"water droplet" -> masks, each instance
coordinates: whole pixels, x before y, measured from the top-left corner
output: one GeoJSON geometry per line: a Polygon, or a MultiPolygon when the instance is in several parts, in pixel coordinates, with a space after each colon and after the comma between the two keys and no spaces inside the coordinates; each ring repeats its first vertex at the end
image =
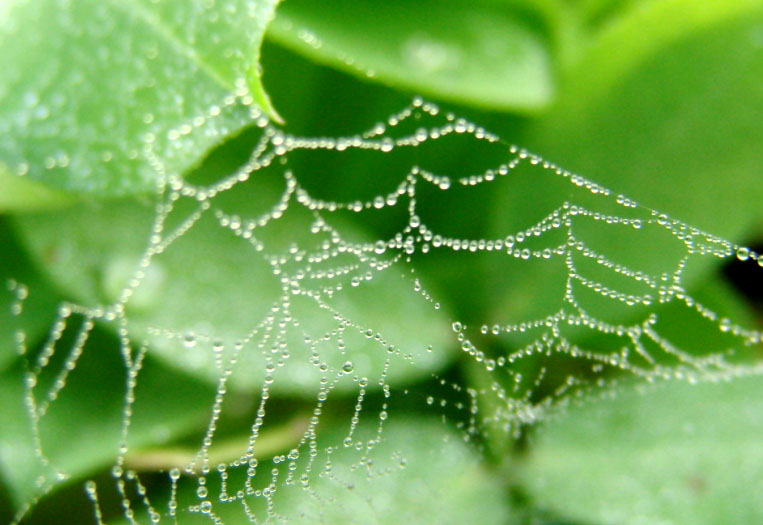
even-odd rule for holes
{"type": "Polygon", "coordinates": [[[748,248],[744,247],[740,247],[739,249],[738,247],[736,254],[737,258],[741,261],[745,261],[749,259],[750,255],[750,251],[748,248]]]}

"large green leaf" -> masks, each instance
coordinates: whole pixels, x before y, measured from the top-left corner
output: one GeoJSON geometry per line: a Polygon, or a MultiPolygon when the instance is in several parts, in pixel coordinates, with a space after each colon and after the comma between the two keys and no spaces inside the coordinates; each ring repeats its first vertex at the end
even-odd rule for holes
{"type": "Polygon", "coordinates": [[[352,73],[431,96],[482,107],[526,111],[537,110],[549,102],[554,91],[552,45],[544,33],[543,9],[532,7],[532,3],[467,3],[450,0],[413,2],[395,0],[382,5],[368,0],[340,2],[314,2],[307,0],[290,0],[279,7],[278,14],[268,31],[270,38],[317,61],[332,65],[352,73]]]}
{"type": "MultiPolygon", "coordinates": [[[[257,105],[274,115],[260,82],[259,48],[266,24],[273,15],[275,0],[208,2],[91,1],[46,0],[37,2],[7,2],[0,11],[0,160],[12,174],[27,176],[67,191],[114,195],[144,192],[154,187],[157,175],[144,151],[150,147],[170,172],[183,172],[201,159],[204,152],[251,121],[249,106],[257,105]]],[[[27,200],[23,194],[6,207],[19,207],[27,200]]]]}
{"type": "Polygon", "coordinates": [[[763,519],[759,496],[763,488],[763,450],[760,446],[760,436],[763,431],[763,382],[758,374],[728,382],[692,384],[670,383],[657,385],[642,393],[634,390],[618,392],[612,399],[603,399],[570,408],[540,428],[521,471],[524,485],[536,501],[563,515],[589,523],[661,522],[680,523],[756,523],[763,519]]]}

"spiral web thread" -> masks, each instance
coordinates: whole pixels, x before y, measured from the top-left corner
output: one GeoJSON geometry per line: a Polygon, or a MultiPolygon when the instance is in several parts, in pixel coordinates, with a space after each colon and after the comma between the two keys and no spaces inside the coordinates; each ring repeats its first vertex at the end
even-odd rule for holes
{"type": "MultiPolygon", "coordinates": [[[[684,270],[691,259],[704,258],[754,259],[763,267],[763,256],[650,209],[517,147],[506,145],[507,161],[480,173],[450,178],[413,165],[395,191],[366,200],[339,203],[312,197],[286,163],[291,153],[304,150],[373,150],[385,153],[456,135],[502,145],[502,141],[486,130],[417,98],[406,108],[358,135],[338,138],[303,138],[286,135],[254,109],[252,119],[263,132],[247,163],[211,185],[199,186],[166,172],[160,157],[148,143],[143,151],[159,175],[158,202],[146,249],[115,304],[105,305],[62,304],[43,348],[36,356],[27,350],[23,333],[17,334],[18,351],[29,358],[25,382],[27,411],[36,441],[35,448],[44,469],[55,472],[39,478],[40,494],[45,494],[67,476],[48,460],[39,427],[74,371],[97,322],[115,327],[126,374],[121,443],[111,471],[127,521],[175,522],[188,511],[221,523],[220,507],[236,506],[251,523],[280,517],[275,494],[292,485],[309,497],[319,498],[311,487],[315,476],[327,470],[318,430],[322,409],[340,378],[352,374],[353,362],[347,361],[339,369],[321,362],[316,350],[321,338],[305,338],[305,345],[312,350],[312,364],[323,373],[313,413],[300,438],[289,454],[274,457],[274,469],[257,468],[265,460],[256,454],[272,383],[278,379],[277,369],[291,365],[289,359],[268,359],[258,407],[245,452],[228,462],[212,465],[209,453],[226,396],[228,381],[244,351],[263,351],[275,342],[284,343],[287,329],[303,330],[290,311],[291,297],[307,297],[316,311],[330,312],[337,326],[325,338],[343,354],[343,333],[358,332],[376,340],[379,352],[388,352],[383,369],[376,370],[385,401],[394,391],[385,380],[388,370],[408,366],[418,358],[390,345],[382,334],[335,309],[329,299],[348,287],[362,287],[387,271],[402,274],[414,296],[424,299],[433,310],[441,307],[436,293],[427,290],[416,271],[416,260],[433,252],[490,253],[516,261],[562,260],[567,273],[561,308],[536,319],[512,319],[473,326],[452,318],[450,336],[487,379],[482,388],[470,388],[441,378],[444,389],[461,397],[459,402],[428,395],[421,404],[454,407],[465,415],[458,426],[467,441],[491,428],[517,435],[525,425],[543,418],[547,410],[630,378],[642,381],[673,379],[695,382],[761,373],[761,365],[753,359],[739,359],[760,350],[761,333],[736,324],[694,300],[683,286],[684,270]],[[179,333],[170,327],[151,327],[154,337],[181,340],[186,347],[207,344],[213,353],[219,379],[207,430],[195,457],[183,468],[169,469],[170,501],[155,505],[138,472],[126,465],[134,393],[150,342],[133,338],[127,316],[131,298],[142,285],[153,260],[193,229],[201,217],[212,214],[220,227],[251,244],[257,257],[264,257],[281,283],[282,295],[267,314],[226,353],[212,337],[202,333],[179,333]],[[621,212],[600,211],[587,204],[566,201],[529,228],[507,232],[503,238],[462,239],[431,230],[418,214],[417,204],[421,185],[442,192],[497,183],[523,165],[535,166],[621,212]],[[656,275],[641,271],[589,247],[574,231],[581,219],[617,228],[656,228],[671,236],[684,254],[675,265],[656,275]],[[736,346],[721,352],[699,353],[682,348],[659,332],[657,307],[676,302],[731,338],[736,346]],[[244,217],[216,208],[216,198],[256,178],[261,169],[283,165],[284,193],[272,208],[260,216],[244,217]],[[392,237],[364,243],[346,239],[332,225],[332,214],[396,208],[407,207],[407,224],[392,237]],[[311,231],[331,239],[306,252],[297,244],[285,254],[270,253],[257,234],[294,207],[304,207],[314,215],[311,231]],[[611,323],[588,312],[580,296],[590,292],[624,307],[643,307],[649,312],[632,324],[611,323]],[[645,293],[624,292],[600,282],[578,269],[579,260],[586,260],[641,287],[645,293]],[[571,326],[620,339],[619,346],[605,349],[587,348],[564,335],[571,326]],[[516,335],[530,338],[512,351],[498,355],[482,347],[489,338],[516,335]],[[584,363],[585,372],[552,379],[554,360],[558,356],[584,363]],[[45,392],[37,381],[57,351],[68,355],[45,392]],[[195,479],[198,501],[184,509],[177,496],[180,479],[195,479]],[[166,224],[180,202],[195,202],[194,211],[170,229],[166,224]],[[431,122],[407,135],[392,136],[397,127],[410,122],[431,122]],[[61,348],[62,333],[81,319],[74,343],[61,348]],[[529,377],[516,366],[530,358],[542,360],[529,377]],[[207,488],[209,477],[222,486],[217,494],[207,488]],[[546,238],[561,240],[538,248],[546,238]],[[536,396],[542,383],[545,395],[536,396]]],[[[372,378],[356,377],[358,397],[344,445],[355,446],[354,434],[372,378]]],[[[93,503],[95,522],[102,523],[99,488],[92,479],[84,487],[93,503]]],[[[386,400],[376,416],[376,441],[381,441],[389,414],[386,400]]],[[[8,283],[17,296],[13,313],[21,313],[28,291],[22,283],[8,283]]],[[[362,464],[375,443],[373,439],[359,448],[358,461],[362,464]]],[[[169,132],[175,139],[192,128],[186,126],[169,132]]],[[[34,500],[18,515],[19,519],[35,504],[34,500]]]]}

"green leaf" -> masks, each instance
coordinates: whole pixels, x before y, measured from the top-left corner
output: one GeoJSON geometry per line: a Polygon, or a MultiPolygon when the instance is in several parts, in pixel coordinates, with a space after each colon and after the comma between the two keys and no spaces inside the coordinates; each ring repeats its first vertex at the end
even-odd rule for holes
{"type": "Polygon", "coordinates": [[[375,439],[376,427],[371,421],[359,428],[354,441],[363,445],[360,451],[346,446],[338,439],[333,443],[334,453],[323,456],[331,461],[333,478],[314,476],[311,485],[316,497],[306,497],[305,491],[291,487],[285,490],[280,503],[283,514],[294,516],[295,520],[319,523],[317,517],[323,515],[323,522],[345,523],[361,516],[369,523],[467,523],[478,515],[480,523],[510,523],[511,513],[506,503],[501,481],[487,471],[478,454],[457,433],[446,431],[435,420],[394,418],[384,425],[380,444],[366,451],[367,439],[375,439]],[[366,454],[373,462],[369,471],[357,465],[366,454]],[[322,501],[334,501],[324,509],[322,501]]]}
{"type": "Polygon", "coordinates": [[[759,498],[763,485],[760,472],[763,467],[763,451],[760,446],[760,436],[763,431],[763,384],[759,374],[727,382],[691,384],[680,382],[660,384],[641,393],[635,390],[621,391],[612,397],[571,407],[539,429],[522,469],[523,484],[535,500],[562,515],[589,523],[622,523],[638,518],[645,522],[698,523],[754,523],[763,519],[759,498]]]}
{"type": "Polygon", "coordinates": [[[14,174],[24,175],[64,190],[102,195],[122,195],[148,191],[156,187],[157,172],[151,164],[151,154],[158,156],[167,171],[183,173],[201,159],[206,151],[251,122],[250,111],[255,104],[276,117],[261,86],[258,62],[259,48],[267,21],[272,17],[276,0],[209,2],[94,1],[67,2],[56,0],[45,0],[37,2],[9,2],[0,13],[0,161],[14,174]]]}
{"type": "Polygon", "coordinates": [[[536,111],[549,103],[554,91],[553,69],[548,42],[539,26],[544,24],[541,14],[529,6],[519,10],[516,5],[470,4],[454,1],[436,1],[410,2],[399,0],[384,3],[383,8],[371,0],[320,3],[303,0],[291,0],[279,7],[278,14],[268,31],[268,36],[283,45],[315,60],[361,76],[450,101],[503,110],[536,111]]]}
{"type": "Polygon", "coordinates": [[[643,4],[650,0],[583,0],[575,3],[575,8],[579,15],[589,27],[596,28],[600,27],[606,24],[626,10],[638,4],[643,4]]]}
{"type": "MultiPolygon", "coordinates": [[[[479,515],[479,523],[492,524],[513,523],[516,517],[507,504],[501,480],[485,468],[478,453],[461,436],[431,418],[392,417],[383,423],[382,434],[378,434],[379,421],[364,420],[364,416],[346,446],[347,434],[338,428],[319,428],[316,454],[312,457],[306,446],[271,462],[261,460],[256,475],[251,481],[252,486],[260,490],[273,480],[272,510],[280,519],[303,523],[354,523],[360,521],[371,524],[402,523],[470,523],[479,515]],[[277,478],[271,478],[273,469],[281,472],[277,478]]],[[[178,524],[206,523],[210,517],[199,512],[199,506],[205,498],[197,496],[198,484],[196,479],[182,477],[178,485],[178,524]]],[[[213,471],[205,480],[212,512],[226,523],[249,523],[239,500],[224,502],[217,498],[221,491],[219,475],[213,471]]],[[[226,470],[228,495],[232,497],[245,480],[246,466],[230,467],[226,470]]],[[[267,519],[266,497],[247,493],[246,501],[259,521],[267,519]]],[[[168,505],[154,495],[152,502],[161,512],[168,505]]]]}
{"type": "Polygon", "coordinates": [[[22,211],[30,209],[56,207],[72,203],[73,198],[69,194],[59,191],[29,177],[11,175],[6,166],[0,165],[0,185],[3,189],[0,199],[0,210],[9,211],[22,211]]]}
{"type": "Polygon", "coordinates": [[[567,75],[554,108],[538,122],[528,139],[528,146],[552,161],[626,195],[640,203],[727,238],[737,238],[759,214],[763,191],[758,170],[763,161],[763,128],[758,124],[763,118],[763,61],[760,25],[763,20],[763,6],[757,1],[724,2],[684,0],[671,0],[638,6],[600,35],[583,58],[567,75]]]}
{"type": "MultiPolygon", "coordinates": [[[[38,434],[34,434],[27,401],[28,391],[25,387],[26,368],[21,358],[0,376],[0,415],[6,423],[0,430],[0,473],[7,484],[16,509],[22,508],[62,483],[80,480],[95,471],[114,464],[120,442],[125,399],[125,367],[120,357],[118,341],[96,328],[91,334],[75,369],[68,374],[65,386],[40,420],[38,434]],[[35,449],[37,443],[41,444],[46,465],[40,458],[35,449]]],[[[208,418],[209,406],[214,396],[214,388],[167,368],[148,357],[139,373],[128,444],[130,450],[165,443],[204,425],[208,418]]],[[[62,359],[70,352],[66,345],[59,344],[50,368],[39,377],[34,392],[37,408],[41,406],[52,383],[51,377],[60,375],[62,359]]]]}
{"type": "Polygon", "coordinates": [[[35,436],[29,419],[24,395],[23,372],[19,358],[14,369],[5,369],[0,375],[0,415],[5,423],[0,428],[0,474],[8,490],[13,511],[32,504],[34,500],[59,479],[53,467],[44,464],[35,451],[35,436]]]}
{"type": "Polygon", "coordinates": [[[27,259],[23,249],[13,235],[12,227],[6,218],[0,216],[0,246],[3,246],[4,255],[0,259],[0,371],[14,361],[20,349],[34,347],[37,343],[50,328],[56,314],[60,296],[47,280],[35,270],[32,262],[27,259]]]}

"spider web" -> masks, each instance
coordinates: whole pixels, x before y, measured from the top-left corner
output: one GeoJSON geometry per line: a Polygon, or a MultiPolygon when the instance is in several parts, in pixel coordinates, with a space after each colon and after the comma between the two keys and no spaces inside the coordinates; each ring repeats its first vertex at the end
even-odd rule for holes
{"type": "MultiPolygon", "coordinates": [[[[131,203],[73,210],[66,216],[20,218],[31,252],[42,254],[55,238],[77,238],[56,275],[78,300],[63,303],[41,349],[27,348],[23,331],[17,333],[17,348],[27,361],[24,384],[27,413],[40,466],[39,493],[43,496],[68,476],[47,453],[52,414],[88,353],[117,349],[114,366],[124,371],[123,402],[117,411],[118,441],[109,479],[84,482],[97,524],[105,522],[104,493],[115,491],[124,522],[265,522],[292,519],[385,521],[394,506],[395,476],[406,470],[408,437],[400,421],[415,425],[415,411],[435,413],[446,425],[445,437],[429,444],[445,471],[464,468],[451,444],[460,441],[483,453],[491,432],[519,438],[526,427],[544,419],[549,410],[629,383],[660,380],[711,381],[759,373],[760,331],[743,327],[693,298],[686,289],[715,260],[735,257],[763,264],[762,256],[647,207],[502,140],[481,127],[417,98],[406,108],[355,136],[310,138],[288,135],[254,110],[253,146],[239,167],[225,171],[215,167],[189,180],[168,172],[149,142],[143,151],[160,177],[155,199],[142,208],[131,203]],[[138,409],[143,367],[149,355],[215,384],[204,427],[191,455],[164,461],[134,453],[130,437],[138,409]],[[468,226],[476,210],[460,209],[459,198],[470,192],[517,194],[528,188],[564,198],[531,216],[494,219],[495,236],[473,237],[468,226]],[[397,179],[380,178],[378,193],[345,200],[329,198],[320,178],[336,156],[372,156],[397,179]],[[502,152],[503,161],[473,173],[442,173],[428,167],[449,140],[502,152]],[[228,451],[218,433],[239,392],[256,401],[245,440],[228,451]],[[92,277],[72,274],[70,261],[108,258],[102,290],[75,294],[92,277]],[[208,304],[183,293],[191,280],[205,283],[221,272],[231,285],[223,291],[210,284],[208,304]],[[466,307],[448,309],[446,301],[483,293],[494,288],[494,303],[475,314],[466,307]],[[703,348],[688,346],[684,326],[688,322],[706,338],[703,348]],[[200,240],[218,237],[220,253],[199,252],[200,240]],[[449,366],[456,359],[472,379],[455,376],[449,366]],[[305,395],[287,407],[279,399],[296,391],[305,395]],[[374,238],[356,224],[369,224],[386,235],[374,238]],[[157,469],[164,484],[144,482],[157,469]],[[442,282],[458,283],[458,290],[441,290],[442,282]],[[102,242],[93,256],[85,247],[102,242]],[[125,240],[138,228],[137,241],[125,240]]],[[[12,280],[13,312],[20,316],[29,290],[12,280]]],[[[40,498],[36,498],[18,516],[19,521],[40,498]]]]}

